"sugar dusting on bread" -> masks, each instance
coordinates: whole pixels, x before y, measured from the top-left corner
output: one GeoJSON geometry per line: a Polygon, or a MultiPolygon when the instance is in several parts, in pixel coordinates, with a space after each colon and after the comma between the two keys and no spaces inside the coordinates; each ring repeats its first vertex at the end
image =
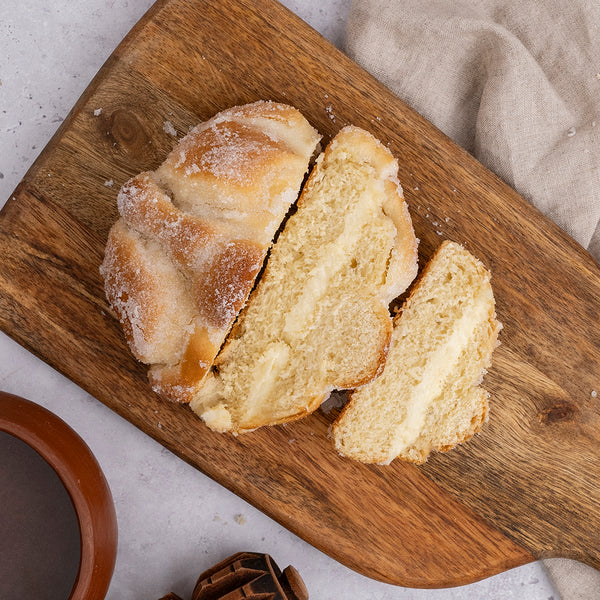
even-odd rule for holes
{"type": "Polygon", "coordinates": [[[104,278],[106,295],[122,324],[128,343],[137,358],[151,365],[150,378],[155,391],[170,399],[188,403],[200,385],[239,311],[247,299],[274,236],[291,203],[295,200],[320,136],[297,110],[290,106],[261,101],[223,111],[185,136],[156,171],[139,174],[124,185],[118,195],[118,207],[121,218],[111,231],[101,272],[104,278]]]}

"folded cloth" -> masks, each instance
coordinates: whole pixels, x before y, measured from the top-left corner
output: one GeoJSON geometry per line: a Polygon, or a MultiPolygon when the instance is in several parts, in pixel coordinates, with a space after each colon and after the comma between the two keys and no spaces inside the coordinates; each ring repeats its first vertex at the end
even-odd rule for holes
{"type": "Polygon", "coordinates": [[[600,3],[583,0],[431,0],[355,0],[350,12],[345,41],[346,52],[399,96],[551,218],[600,260],[600,3]]]}
{"type": "MultiPolygon", "coordinates": [[[[584,0],[407,0],[355,0],[350,11],[345,40],[345,51],[410,105],[561,226],[600,261],[600,3],[584,0]]],[[[555,560],[546,566],[564,600],[600,598],[600,572],[571,561],[555,560]]]]}

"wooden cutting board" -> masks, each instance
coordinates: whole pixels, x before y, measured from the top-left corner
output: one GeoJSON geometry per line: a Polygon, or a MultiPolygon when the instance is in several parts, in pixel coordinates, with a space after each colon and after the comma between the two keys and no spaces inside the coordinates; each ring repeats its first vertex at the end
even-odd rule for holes
{"type": "Polygon", "coordinates": [[[587,253],[524,200],[290,12],[271,0],[164,0],[157,3],[112,55],[2,210],[0,221],[0,324],[7,333],[156,440],[327,554],[369,577],[406,586],[430,587],[462,585],[543,556],[568,556],[600,568],[600,406],[594,390],[600,391],[600,269],[587,253]],[[328,139],[347,123],[363,126],[389,145],[400,161],[400,174],[419,239],[421,265],[446,237],[463,243],[492,270],[503,340],[484,385],[491,391],[491,418],[480,436],[451,453],[434,455],[423,468],[396,462],[389,467],[360,465],[337,456],[326,433],[336,413],[320,412],[286,427],[267,428],[237,438],[211,432],[185,407],[164,402],[150,392],[145,369],[130,356],[119,327],[105,302],[98,270],[108,230],[117,215],[115,199],[118,188],[133,174],[156,167],[175,143],[167,121],[182,135],[192,126],[228,106],[267,98],[296,105],[328,139]]]}

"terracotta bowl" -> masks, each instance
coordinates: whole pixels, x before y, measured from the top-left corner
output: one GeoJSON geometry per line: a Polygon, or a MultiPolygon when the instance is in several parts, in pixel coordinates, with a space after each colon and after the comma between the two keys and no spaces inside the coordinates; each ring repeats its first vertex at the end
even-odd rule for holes
{"type": "Polygon", "coordinates": [[[80,535],[80,556],[79,567],[69,600],[102,600],[106,595],[114,568],[117,548],[117,523],[114,505],[110,490],[98,463],[86,443],[63,420],[38,404],[0,391],[0,430],[13,435],[32,447],[54,469],[70,496],[78,522],[80,535]]]}

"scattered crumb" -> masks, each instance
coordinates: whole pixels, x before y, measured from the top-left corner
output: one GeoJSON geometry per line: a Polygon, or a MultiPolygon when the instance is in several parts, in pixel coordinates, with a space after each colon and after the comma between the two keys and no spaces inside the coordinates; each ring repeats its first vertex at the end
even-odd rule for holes
{"type": "Polygon", "coordinates": [[[96,117],[101,115],[103,109],[102,108],[98,108],[93,111],[94,116],[96,116],[96,117]]]}
{"type": "Polygon", "coordinates": [[[576,133],[576,129],[575,127],[571,127],[567,132],[567,136],[569,137],[573,137],[576,133]]]}
{"type": "Polygon", "coordinates": [[[597,397],[597,393],[596,390],[592,390],[591,395],[591,397],[595,398],[597,397]]]}
{"type": "Polygon", "coordinates": [[[114,183],[115,182],[111,179],[104,182],[104,186],[109,187],[113,187],[114,183]]]}
{"type": "Polygon", "coordinates": [[[246,517],[242,514],[237,514],[235,517],[235,521],[240,525],[244,525],[248,522],[247,521],[246,517]]]}
{"type": "Polygon", "coordinates": [[[444,217],[446,218],[444,219],[447,224],[450,220],[450,217],[446,216],[448,217],[444,217]]]}
{"type": "Polygon", "coordinates": [[[325,108],[326,111],[330,119],[335,123],[336,121],[335,116],[333,113],[333,109],[331,105],[327,105],[325,108]]]}
{"type": "Polygon", "coordinates": [[[329,96],[326,92],[324,95],[324,99],[325,97],[326,99],[330,97],[329,96]]]}
{"type": "Polygon", "coordinates": [[[157,425],[158,428],[162,430],[163,428],[163,426],[161,422],[159,421],[157,425]]]}
{"type": "Polygon", "coordinates": [[[436,227],[440,224],[436,221],[432,221],[432,225],[435,227],[436,227]]]}
{"type": "Polygon", "coordinates": [[[436,230],[436,234],[440,236],[444,235],[443,234],[443,232],[438,230],[436,230]]]}
{"type": "Polygon", "coordinates": [[[595,75],[596,79],[600,80],[600,73],[598,73],[595,75]]]}
{"type": "Polygon", "coordinates": [[[296,440],[295,438],[290,438],[288,442],[289,444],[293,444],[296,440]]]}
{"type": "Polygon", "coordinates": [[[416,191],[420,190],[419,189],[418,185],[417,187],[416,185],[413,189],[416,191]]]}
{"type": "Polygon", "coordinates": [[[167,120],[163,122],[163,130],[168,134],[175,137],[177,136],[177,132],[175,128],[171,122],[167,120]]]}

